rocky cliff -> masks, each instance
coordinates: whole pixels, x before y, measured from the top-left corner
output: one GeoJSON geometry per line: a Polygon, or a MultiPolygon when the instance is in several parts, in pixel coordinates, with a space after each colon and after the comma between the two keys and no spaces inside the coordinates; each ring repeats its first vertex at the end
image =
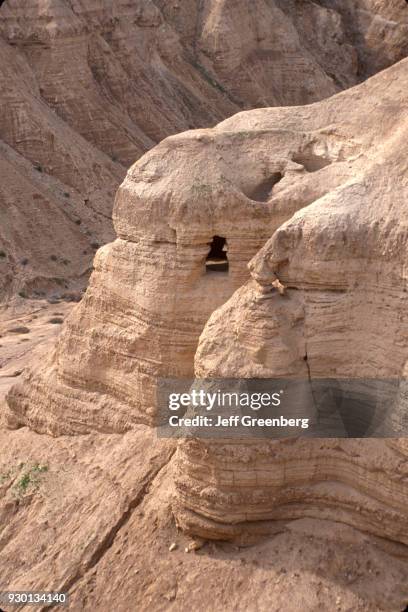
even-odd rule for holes
{"type": "MultiPolygon", "coordinates": [[[[158,376],[192,376],[194,353],[196,376],[272,378],[278,376],[404,379],[406,373],[407,331],[405,320],[407,160],[404,151],[408,128],[406,117],[408,66],[407,59],[361,85],[322,102],[300,108],[259,109],[239,114],[212,129],[193,131],[166,139],[131,168],[117,195],[114,218],[118,239],[98,251],[90,288],[67,322],[52,359],[9,392],[9,426],[28,425],[35,430],[52,434],[125,431],[138,423],[155,423],[155,392],[158,376]],[[215,237],[223,240],[226,254],[210,259],[215,237]],[[270,285],[277,277],[286,288],[284,297],[270,285]]],[[[177,456],[177,521],[187,532],[211,538],[230,538],[248,531],[268,530],[268,520],[306,516],[339,520],[407,544],[406,519],[407,448],[404,441],[290,441],[253,443],[188,440],[180,444],[177,456]]]]}
{"type": "Polygon", "coordinates": [[[208,127],[246,107],[306,104],[331,95],[406,56],[407,13],[405,3],[362,0],[355,2],[254,0],[249,11],[246,0],[164,2],[160,0],[93,2],[78,0],[6,0],[0,7],[0,97],[2,112],[0,123],[0,162],[2,167],[0,246],[0,298],[3,302],[17,293],[34,297],[53,292],[60,295],[85,285],[95,250],[114,236],[110,220],[114,194],[125,173],[125,168],[164,137],[193,127],[208,127]]]}
{"type": "MultiPolygon", "coordinates": [[[[225,132],[268,130],[267,140],[276,138],[272,130],[290,126],[289,142],[299,130],[310,129],[316,141],[312,155],[302,158],[315,184],[327,185],[320,195],[282,224],[249,265],[252,279],[210,318],[202,334],[196,355],[195,371],[199,378],[269,378],[290,377],[312,381],[323,378],[357,379],[364,381],[362,394],[375,398],[369,381],[401,384],[394,410],[395,423],[406,422],[405,380],[407,372],[406,265],[408,165],[401,153],[406,146],[408,127],[405,112],[408,65],[406,60],[359,87],[317,105],[296,111],[255,111],[240,114],[216,128],[225,132]],[[283,297],[270,285],[277,277],[287,289],[283,297]],[[331,183],[343,166],[341,182],[331,183]]],[[[408,449],[406,440],[252,440],[189,440],[179,446],[178,499],[176,515],[183,529],[209,537],[227,538],[248,533],[267,533],[271,520],[315,516],[347,522],[360,528],[407,544],[407,499],[408,449]]],[[[291,201],[291,192],[306,179],[301,177],[287,188],[285,202],[291,201]]]]}

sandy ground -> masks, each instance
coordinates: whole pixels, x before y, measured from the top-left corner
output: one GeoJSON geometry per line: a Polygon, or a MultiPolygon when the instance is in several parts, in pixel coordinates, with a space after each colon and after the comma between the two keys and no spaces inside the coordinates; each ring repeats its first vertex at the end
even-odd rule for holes
{"type": "MultiPolygon", "coordinates": [[[[177,530],[172,516],[174,453],[173,442],[157,439],[154,431],[142,426],[124,435],[93,435],[54,438],[39,435],[24,428],[13,431],[0,428],[0,590],[60,590],[70,592],[70,610],[100,611],[104,610],[131,611],[137,610],[258,611],[403,611],[408,603],[408,549],[404,546],[364,534],[342,524],[308,519],[276,524],[276,534],[248,547],[218,542],[198,542],[199,550],[185,552],[194,544],[177,530]]],[[[74,305],[68,303],[26,302],[2,312],[0,318],[0,392],[3,396],[22,370],[51,351],[61,324],[50,320],[64,319],[74,305]]]]}
{"type": "Polygon", "coordinates": [[[35,364],[37,360],[42,359],[47,352],[53,349],[55,339],[58,335],[64,320],[75,305],[71,302],[57,301],[50,303],[45,300],[30,300],[18,299],[6,308],[4,306],[0,311],[0,403],[10,387],[22,373],[27,364],[35,364]]]}

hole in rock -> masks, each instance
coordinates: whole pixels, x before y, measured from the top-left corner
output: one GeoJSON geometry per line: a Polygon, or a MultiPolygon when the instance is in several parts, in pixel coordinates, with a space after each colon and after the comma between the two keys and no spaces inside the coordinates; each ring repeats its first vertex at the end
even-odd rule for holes
{"type": "Polygon", "coordinates": [[[224,272],[228,271],[229,267],[227,252],[227,242],[224,237],[214,236],[210,245],[210,250],[207,256],[206,263],[206,271],[224,272]]]}
{"type": "Polygon", "coordinates": [[[2,5],[5,1],[6,0],[0,0],[0,8],[2,5]]]}
{"type": "Polygon", "coordinates": [[[331,160],[316,155],[311,153],[306,153],[300,154],[292,158],[294,162],[304,166],[305,169],[309,172],[315,172],[322,169],[327,166],[331,164],[331,160]]]}
{"type": "Polygon", "coordinates": [[[275,172],[271,176],[264,180],[254,188],[245,192],[244,190],[245,195],[252,200],[259,202],[266,202],[271,197],[274,186],[283,178],[283,174],[279,172],[275,172]]]}

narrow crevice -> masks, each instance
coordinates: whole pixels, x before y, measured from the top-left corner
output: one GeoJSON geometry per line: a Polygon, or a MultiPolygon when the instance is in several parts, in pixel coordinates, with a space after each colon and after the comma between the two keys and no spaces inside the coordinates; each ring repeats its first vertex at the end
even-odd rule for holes
{"type": "Polygon", "coordinates": [[[310,366],[308,359],[308,355],[306,351],[305,357],[304,355],[303,359],[305,362],[307,369],[308,373],[308,377],[310,383],[312,379],[311,377],[311,373],[310,366]]]}
{"type": "Polygon", "coordinates": [[[314,408],[316,411],[318,405],[316,399],[314,391],[313,383],[310,365],[308,357],[307,348],[306,346],[306,349],[305,354],[303,358],[305,362],[307,369],[308,379],[311,391],[311,395],[313,400],[314,408]]]}

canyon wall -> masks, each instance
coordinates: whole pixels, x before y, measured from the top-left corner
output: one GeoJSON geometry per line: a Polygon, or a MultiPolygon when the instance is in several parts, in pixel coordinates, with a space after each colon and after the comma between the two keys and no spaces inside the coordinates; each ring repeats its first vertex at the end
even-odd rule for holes
{"type": "Polygon", "coordinates": [[[327,97],[406,56],[407,10],[404,2],[335,2],[253,1],[249,12],[246,0],[169,2],[146,0],[109,2],[102,0],[6,0],[0,7],[0,99],[2,110],[0,122],[0,156],[3,180],[0,197],[0,299],[3,303],[19,293],[21,297],[64,296],[85,286],[97,247],[115,238],[110,218],[114,196],[128,166],[164,137],[190,128],[210,127],[241,109],[265,106],[306,104],[327,97]]]}

